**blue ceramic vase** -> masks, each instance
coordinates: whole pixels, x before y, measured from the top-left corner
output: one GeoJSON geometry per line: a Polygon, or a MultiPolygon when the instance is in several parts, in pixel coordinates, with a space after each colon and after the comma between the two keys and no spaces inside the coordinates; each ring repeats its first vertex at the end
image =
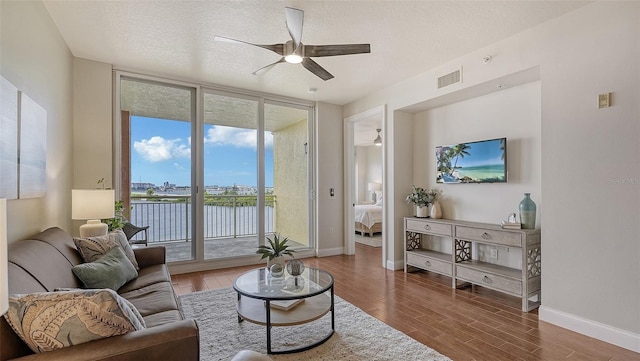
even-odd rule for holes
{"type": "Polygon", "coordinates": [[[534,229],[536,222],[536,205],[534,201],[530,197],[530,193],[524,193],[525,197],[519,204],[520,222],[523,229],[534,229]]]}

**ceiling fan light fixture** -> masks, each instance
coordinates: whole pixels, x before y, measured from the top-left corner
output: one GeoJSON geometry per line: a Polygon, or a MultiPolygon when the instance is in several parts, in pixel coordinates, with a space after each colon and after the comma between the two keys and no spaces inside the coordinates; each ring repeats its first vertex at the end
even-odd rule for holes
{"type": "Polygon", "coordinates": [[[290,54],[285,56],[285,61],[292,64],[297,64],[301,63],[303,59],[300,55],[296,54],[290,54]]]}
{"type": "Polygon", "coordinates": [[[380,134],[381,130],[379,127],[377,130],[376,128],[377,133],[378,133],[376,138],[374,139],[373,144],[376,146],[382,146],[382,139],[380,134]]]}

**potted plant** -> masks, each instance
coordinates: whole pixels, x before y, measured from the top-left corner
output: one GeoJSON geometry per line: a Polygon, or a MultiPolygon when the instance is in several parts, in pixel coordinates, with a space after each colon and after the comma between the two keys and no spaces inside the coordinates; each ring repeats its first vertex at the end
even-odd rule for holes
{"type": "Polygon", "coordinates": [[[428,217],[428,207],[433,203],[439,198],[441,194],[441,190],[437,189],[427,189],[413,185],[411,193],[406,197],[406,202],[416,205],[416,217],[420,217],[424,218],[428,217]]]}
{"type": "Polygon", "coordinates": [[[268,268],[274,263],[278,263],[284,268],[285,264],[284,257],[286,255],[293,257],[294,250],[289,249],[287,243],[289,240],[286,236],[283,240],[279,234],[274,234],[272,239],[267,237],[268,244],[259,246],[256,253],[262,255],[261,259],[268,258],[267,267],[268,268]]]}

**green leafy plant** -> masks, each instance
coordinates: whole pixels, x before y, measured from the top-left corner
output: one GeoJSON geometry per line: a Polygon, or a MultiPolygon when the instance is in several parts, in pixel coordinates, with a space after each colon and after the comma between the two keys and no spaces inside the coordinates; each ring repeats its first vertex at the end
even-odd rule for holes
{"type": "Polygon", "coordinates": [[[287,242],[290,240],[286,237],[282,240],[279,234],[274,234],[272,239],[267,237],[268,245],[262,245],[258,247],[256,254],[262,255],[261,259],[268,258],[270,261],[277,257],[288,255],[293,257],[294,250],[288,249],[287,242]]]}
{"type": "Polygon", "coordinates": [[[414,204],[417,206],[422,207],[428,206],[440,198],[442,191],[438,189],[427,189],[413,185],[412,187],[412,191],[406,198],[406,202],[414,204]]]}
{"type": "Polygon", "coordinates": [[[124,212],[124,206],[123,201],[115,201],[114,208],[114,217],[107,219],[102,219],[101,222],[108,225],[108,230],[111,231],[123,228],[125,223],[124,212]]]}

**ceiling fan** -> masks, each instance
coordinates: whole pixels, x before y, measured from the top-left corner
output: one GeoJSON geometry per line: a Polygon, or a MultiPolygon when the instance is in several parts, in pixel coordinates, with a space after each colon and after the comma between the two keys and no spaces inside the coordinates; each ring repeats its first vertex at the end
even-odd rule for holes
{"type": "Polygon", "coordinates": [[[347,44],[325,45],[305,45],[301,42],[302,36],[304,11],[298,9],[286,7],[286,25],[292,40],[290,40],[282,44],[274,44],[268,45],[251,43],[215,35],[214,40],[223,42],[247,44],[270,50],[282,56],[280,60],[259,69],[253,72],[254,75],[260,75],[265,73],[276,65],[285,62],[295,64],[301,63],[308,70],[325,81],[335,77],[313,60],[310,57],[317,57],[334,56],[367,53],[370,53],[370,44],[347,44]]]}

